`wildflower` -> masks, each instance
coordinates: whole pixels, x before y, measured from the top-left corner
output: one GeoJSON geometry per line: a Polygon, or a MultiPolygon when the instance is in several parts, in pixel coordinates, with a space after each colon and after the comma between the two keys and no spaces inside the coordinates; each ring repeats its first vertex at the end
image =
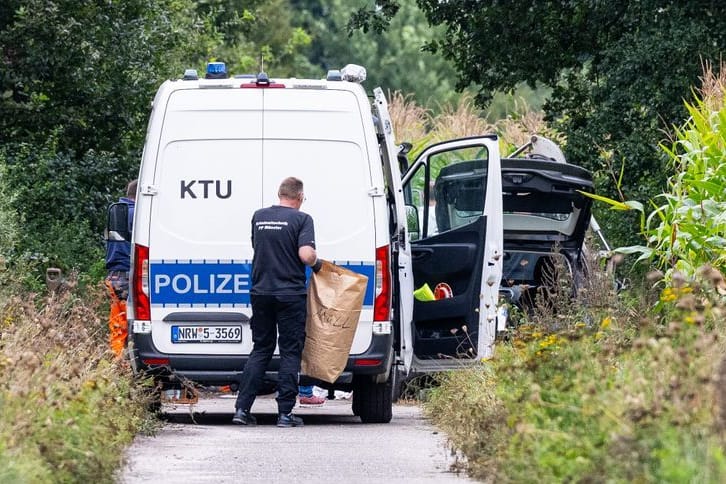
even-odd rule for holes
{"type": "Polygon", "coordinates": [[[539,349],[544,350],[550,347],[558,344],[565,341],[555,335],[549,335],[548,337],[543,340],[539,342],[539,349]]]}
{"type": "Polygon", "coordinates": [[[605,329],[606,329],[610,326],[612,322],[612,318],[610,316],[606,316],[602,321],[600,325],[600,328],[604,330],[605,329]]]}
{"type": "Polygon", "coordinates": [[[672,288],[666,288],[661,292],[660,299],[663,302],[671,302],[677,299],[677,295],[675,290],[672,288]]]}

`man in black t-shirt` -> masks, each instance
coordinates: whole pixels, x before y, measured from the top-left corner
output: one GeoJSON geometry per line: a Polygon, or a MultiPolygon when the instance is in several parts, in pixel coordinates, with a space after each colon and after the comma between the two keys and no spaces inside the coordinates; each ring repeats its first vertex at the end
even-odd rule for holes
{"type": "Polygon", "coordinates": [[[233,422],[242,425],[254,425],[257,419],[249,413],[277,343],[281,362],[278,372],[278,427],[294,427],[303,425],[302,419],[291,414],[296,401],[302,350],[305,339],[306,297],[306,278],[305,267],[310,266],[317,273],[322,263],[317,257],[315,246],[314,226],[312,218],[299,210],[304,200],[303,183],[298,178],[290,177],[282,181],[278,193],[280,204],[257,210],[252,217],[252,244],[254,251],[252,266],[252,286],[250,292],[252,311],[251,327],[253,339],[253,348],[241,379],[233,422]]]}

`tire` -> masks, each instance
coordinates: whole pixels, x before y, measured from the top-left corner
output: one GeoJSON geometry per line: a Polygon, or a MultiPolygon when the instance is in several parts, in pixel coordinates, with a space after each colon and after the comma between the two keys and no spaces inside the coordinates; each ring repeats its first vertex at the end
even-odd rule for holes
{"type": "Polygon", "coordinates": [[[360,417],[363,423],[386,423],[390,422],[392,418],[393,389],[392,382],[393,378],[389,378],[387,382],[383,383],[376,383],[368,378],[362,378],[354,383],[353,398],[353,412],[360,417]]]}
{"type": "Polygon", "coordinates": [[[356,397],[357,390],[354,389],[352,399],[352,411],[354,416],[360,416],[360,398],[356,397]]]}
{"type": "Polygon", "coordinates": [[[391,371],[391,375],[392,383],[391,381],[392,393],[392,402],[394,403],[398,402],[402,394],[404,381],[404,376],[402,371],[398,369],[398,366],[393,366],[391,371]]]}

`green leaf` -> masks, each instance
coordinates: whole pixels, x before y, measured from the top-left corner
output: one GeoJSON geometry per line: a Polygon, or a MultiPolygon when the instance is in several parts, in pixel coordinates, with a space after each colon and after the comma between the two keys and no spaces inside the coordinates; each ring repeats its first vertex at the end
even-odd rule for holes
{"type": "Polygon", "coordinates": [[[614,249],[613,252],[629,255],[639,253],[644,255],[649,258],[653,253],[653,249],[645,246],[629,246],[627,247],[622,247],[614,249]]]}
{"type": "Polygon", "coordinates": [[[644,212],[644,207],[642,203],[637,201],[627,201],[623,203],[631,209],[636,210],[640,212],[644,212]]]}
{"type": "MultiPolygon", "coordinates": [[[[576,190],[581,194],[592,199],[603,202],[611,206],[611,208],[618,210],[623,210],[625,211],[638,208],[632,207],[626,202],[622,202],[612,199],[608,197],[587,192],[580,190],[576,190]]],[[[642,204],[641,207],[642,210],[642,204]]]]}
{"type": "Polygon", "coordinates": [[[705,191],[710,194],[721,195],[726,188],[723,184],[719,184],[711,181],[705,180],[693,180],[689,182],[693,187],[701,189],[705,191]]]}

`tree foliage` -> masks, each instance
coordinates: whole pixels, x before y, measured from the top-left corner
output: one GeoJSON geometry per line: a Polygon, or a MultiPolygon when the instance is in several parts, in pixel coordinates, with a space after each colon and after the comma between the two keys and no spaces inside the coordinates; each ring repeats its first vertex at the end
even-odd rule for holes
{"type": "MultiPolygon", "coordinates": [[[[718,60],[726,44],[726,21],[719,2],[704,0],[690,2],[645,0],[639,2],[590,0],[526,2],[417,0],[431,24],[445,26],[445,35],[428,45],[428,49],[441,54],[453,62],[459,74],[459,88],[473,84],[479,88],[479,101],[486,104],[494,91],[510,89],[519,82],[541,83],[554,89],[545,109],[549,120],[567,136],[566,154],[572,162],[586,166],[596,172],[601,192],[628,198],[646,199],[661,191],[666,179],[666,160],[657,148],[664,131],[686,116],[682,100],[691,98],[690,87],[697,84],[702,60],[718,60]]],[[[377,28],[389,18],[396,0],[378,0],[378,8],[361,9],[354,25],[361,28],[377,28]]],[[[637,231],[604,214],[619,241],[631,240],[637,231]]]]}
{"type": "Polygon", "coordinates": [[[261,1],[221,0],[132,0],[99,2],[90,0],[10,0],[0,3],[0,163],[3,173],[4,213],[16,215],[23,225],[14,254],[31,254],[60,266],[87,268],[99,256],[106,204],[122,194],[128,180],[136,176],[153,94],[165,79],[179,77],[185,67],[203,68],[207,59],[230,57],[233,66],[247,69],[257,65],[261,52],[268,62],[287,74],[297,68],[310,68],[302,51],[310,40],[293,24],[286,0],[261,1]]]}
{"type": "Polygon", "coordinates": [[[136,173],[152,94],[160,80],[179,70],[182,58],[193,51],[203,33],[202,25],[195,21],[192,2],[139,0],[102,2],[61,0],[54,1],[12,0],[3,3],[0,24],[1,69],[0,74],[0,159],[6,164],[4,183],[23,228],[16,253],[35,253],[38,257],[67,266],[87,266],[99,252],[105,205],[136,173]]]}
{"type": "Polygon", "coordinates": [[[204,55],[197,59],[200,69],[210,58],[227,62],[230,72],[241,73],[256,73],[263,69],[277,76],[292,76],[301,77],[311,75],[316,69],[308,59],[307,52],[312,37],[298,23],[298,12],[291,8],[289,0],[203,0],[197,3],[198,14],[205,20],[213,39],[204,49],[204,55]]]}
{"type": "Polygon", "coordinates": [[[120,155],[138,151],[143,139],[143,128],[148,114],[149,96],[161,80],[178,71],[180,60],[185,53],[193,52],[200,26],[194,26],[189,3],[173,1],[132,0],[117,2],[15,0],[3,8],[15,7],[0,31],[3,67],[0,82],[4,117],[0,117],[0,142],[42,141],[52,132],[57,132],[60,151],[71,149],[82,156],[87,150],[112,151],[120,155]]]}
{"type": "Polygon", "coordinates": [[[460,95],[455,88],[457,76],[452,64],[441,57],[421,50],[426,43],[440,38],[443,34],[443,27],[431,28],[415,0],[401,0],[395,9],[398,13],[385,30],[349,31],[347,26],[363,2],[352,2],[344,0],[290,0],[293,7],[299,11],[299,24],[312,38],[309,53],[310,61],[318,67],[318,76],[322,76],[330,69],[339,69],[350,63],[362,65],[368,70],[365,85],[370,87],[381,86],[388,90],[409,93],[420,103],[435,109],[440,105],[457,101],[460,95]]]}

